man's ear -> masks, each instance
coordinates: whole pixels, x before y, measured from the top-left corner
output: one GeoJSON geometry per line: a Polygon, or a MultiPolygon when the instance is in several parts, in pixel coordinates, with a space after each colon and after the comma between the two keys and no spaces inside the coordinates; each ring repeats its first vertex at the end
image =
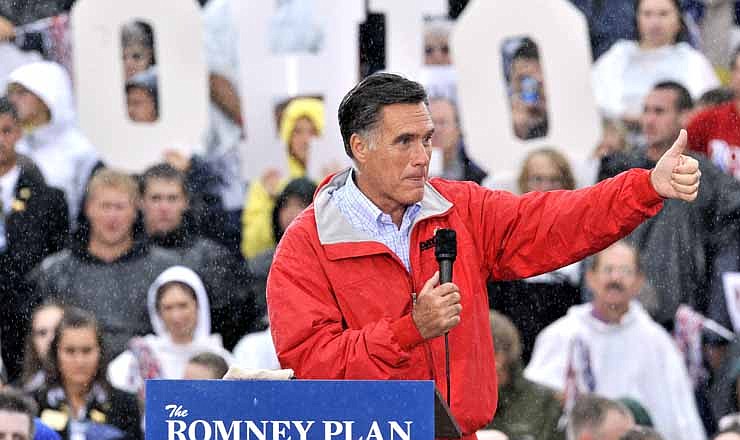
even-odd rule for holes
{"type": "Polygon", "coordinates": [[[368,157],[371,147],[369,140],[362,136],[354,132],[351,136],[349,141],[352,153],[355,160],[358,164],[364,164],[368,159],[368,157]]]}

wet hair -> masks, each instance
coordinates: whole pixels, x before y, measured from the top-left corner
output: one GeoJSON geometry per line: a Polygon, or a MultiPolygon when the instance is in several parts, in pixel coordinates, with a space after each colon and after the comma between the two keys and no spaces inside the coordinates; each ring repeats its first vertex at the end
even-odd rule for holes
{"type": "Polygon", "coordinates": [[[351,137],[354,133],[369,140],[372,133],[378,126],[385,106],[397,104],[414,104],[423,103],[428,106],[428,100],[425,89],[421,84],[398,75],[389,73],[374,73],[361,81],[346,94],[339,106],[338,115],[340,129],[346,153],[350,158],[354,159],[350,142],[351,137]]]}
{"type": "Polygon", "coordinates": [[[620,440],[663,440],[663,437],[656,431],[652,428],[638,425],[632,428],[620,437],[620,440]]]}
{"type": "Polygon", "coordinates": [[[534,150],[527,154],[525,158],[517,181],[518,187],[521,193],[527,192],[528,182],[530,177],[529,168],[529,162],[536,156],[545,156],[554,164],[557,169],[560,176],[563,189],[571,190],[575,188],[575,179],[567,158],[555,148],[547,147],[534,150]]]}
{"type": "Polygon", "coordinates": [[[156,67],[149,67],[147,69],[137,73],[127,80],[125,84],[125,90],[127,94],[133,89],[140,89],[147,93],[152,100],[157,118],[159,115],[159,98],[158,75],[156,67]]]}
{"type": "Polygon", "coordinates": [[[204,352],[196,355],[189,359],[188,363],[192,363],[203,366],[211,372],[215,379],[220,379],[227,373],[229,366],[223,357],[217,354],[210,352],[204,352]]]}
{"type": "Polygon", "coordinates": [[[27,415],[29,419],[29,433],[28,440],[33,439],[35,434],[35,422],[34,420],[38,410],[36,404],[29,398],[25,396],[18,390],[6,389],[0,389],[0,411],[3,411],[13,413],[19,413],[27,415]]]}
{"type": "Polygon", "coordinates": [[[5,95],[0,98],[0,115],[10,115],[13,120],[17,122],[18,120],[18,115],[17,110],[15,106],[5,95]]]}
{"type": "Polygon", "coordinates": [[[540,60],[539,51],[537,45],[532,39],[528,37],[524,37],[515,51],[512,57],[512,62],[518,59],[538,61],[540,60]]]}
{"type": "Polygon", "coordinates": [[[139,197],[139,188],[134,178],[123,172],[107,168],[99,168],[90,179],[86,191],[86,198],[89,203],[92,193],[102,188],[114,188],[126,192],[130,197],[132,202],[136,202],[139,197]]]}
{"type": "Polygon", "coordinates": [[[693,109],[694,103],[689,91],[680,83],[673,81],[662,81],[653,86],[653,90],[669,90],[676,93],[675,105],[678,112],[684,112],[693,109]]]}
{"type": "Polygon", "coordinates": [[[307,207],[312,201],[317,187],[310,179],[304,178],[298,178],[289,182],[277,198],[275,204],[272,214],[272,222],[273,232],[275,239],[275,243],[279,242],[282,236],[285,231],[281,228],[279,216],[281,211],[287,204],[290,199],[298,199],[307,207]]]}
{"type": "Polygon", "coordinates": [[[145,171],[142,175],[139,182],[140,184],[140,192],[142,196],[146,193],[151,180],[157,179],[169,181],[177,181],[186,197],[188,197],[188,193],[185,182],[185,174],[167,163],[161,163],[152,166],[145,171]]]}
{"type": "Polygon", "coordinates": [[[701,107],[720,105],[734,100],[735,95],[731,89],[724,87],[718,87],[709,90],[702,94],[696,102],[696,106],[703,106],[701,107]]]}
{"type": "MultiPolygon", "coordinates": [[[[673,44],[680,42],[685,42],[689,40],[689,36],[688,29],[683,18],[680,0],[670,0],[677,12],[679,23],[679,30],[673,42],[673,44]]],[[[643,0],[634,0],[634,15],[635,19],[634,26],[636,39],[638,42],[641,38],[639,24],[639,8],[643,0]]]]}
{"type": "Polygon", "coordinates": [[[59,367],[59,363],[58,354],[60,341],[65,331],[69,329],[91,329],[94,331],[100,354],[98,364],[95,375],[92,382],[98,383],[107,389],[111,389],[106,377],[107,366],[105,348],[103,344],[103,337],[102,330],[96,318],[91,312],[75,307],[68,306],[64,308],[63,316],[57,328],[49,350],[48,359],[48,367],[46,381],[47,386],[61,386],[63,381],[59,367]]]}
{"type": "Polygon", "coordinates": [[[53,308],[57,308],[63,311],[64,309],[63,305],[55,300],[51,299],[46,301],[33,309],[31,316],[31,330],[26,334],[22,369],[21,382],[24,385],[28,384],[38,372],[48,368],[47,361],[41,359],[40,355],[37,351],[33,339],[33,333],[32,322],[38,313],[46,309],[53,308]]]}
{"type": "Polygon", "coordinates": [[[495,351],[506,353],[510,362],[521,361],[522,347],[520,335],[518,330],[511,320],[506,316],[492,309],[489,314],[491,330],[495,351]]]}
{"type": "Polygon", "coordinates": [[[127,47],[134,44],[140,44],[152,51],[152,65],[156,64],[154,48],[154,32],[152,26],[145,22],[136,20],[128,23],[123,26],[121,34],[121,39],[122,47],[127,47]]]}
{"type": "Polygon", "coordinates": [[[578,439],[583,432],[595,432],[599,431],[605,421],[609,411],[616,411],[627,417],[631,417],[629,410],[622,404],[616,401],[591,394],[587,394],[579,398],[572,409],[568,420],[567,429],[567,438],[570,440],[578,439]]]}
{"type": "Polygon", "coordinates": [[[179,281],[170,281],[163,284],[157,289],[155,301],[156,309],[159,313],[160,309],[161,300],[165,293],[172,287],[177,286],[181,288],[191,295],[197,305],[198,303],[198,299],[196,293],[193,288],[189,285],[183,282],[179,281]]]}

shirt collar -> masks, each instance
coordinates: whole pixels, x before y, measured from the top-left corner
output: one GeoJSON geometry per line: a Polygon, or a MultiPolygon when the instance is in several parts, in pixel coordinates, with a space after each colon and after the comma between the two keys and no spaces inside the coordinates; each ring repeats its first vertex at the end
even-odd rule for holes
{"type": "MultiPolygon", "coordinates": [[[[361,215],[365,217],[365,221],[379,224],[384,223],[392,223],[391,216],[383,212],[359,189],[354,181],[354,176],[357,170],[351,169],[345,184],[346,190],[353,197],[362,205],[361,215]]],[[[409,219],[412,221],[421,209],[421,202],[417,202],[407,207],[404,216],[404,220],[409,219]]]]}
{"type": "Polygon", "coordinates": [[[10,202],[12,201],[18,179],[20,175],[20,168],[16,165],[1,177],[0,175],[0,201],[4,202],[0,204],[0,206],[4,206],[6,212],[10,210],[10,202]]]}

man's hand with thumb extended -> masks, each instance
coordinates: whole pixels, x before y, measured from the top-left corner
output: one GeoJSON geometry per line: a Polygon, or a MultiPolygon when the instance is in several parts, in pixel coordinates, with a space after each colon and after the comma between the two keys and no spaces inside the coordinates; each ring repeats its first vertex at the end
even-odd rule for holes
{"type": "Polygon", "coordinates": [[[671,148],[667,150],[659,160],[650,175],[651,183],[658,194],[664,198],[680,199],[686,201],[693,201],[697,198],[701,174],[697,160],[689,156],[683,155],[687,144],[687,133],[683,128],[671,148]]]}

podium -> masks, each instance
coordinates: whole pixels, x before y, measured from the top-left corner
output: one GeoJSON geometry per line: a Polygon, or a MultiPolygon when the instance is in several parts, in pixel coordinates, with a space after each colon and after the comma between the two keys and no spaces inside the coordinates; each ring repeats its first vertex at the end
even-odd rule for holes
{"type": "Polygon", "coordinates": [[[146,386],[146,439],[153,440],[431,440],[437,437],[460,438],[460,430],[434,386],[434,381],[355,381],[303,380],[269,381],[235,380],[148,380],[146,386]]]}

